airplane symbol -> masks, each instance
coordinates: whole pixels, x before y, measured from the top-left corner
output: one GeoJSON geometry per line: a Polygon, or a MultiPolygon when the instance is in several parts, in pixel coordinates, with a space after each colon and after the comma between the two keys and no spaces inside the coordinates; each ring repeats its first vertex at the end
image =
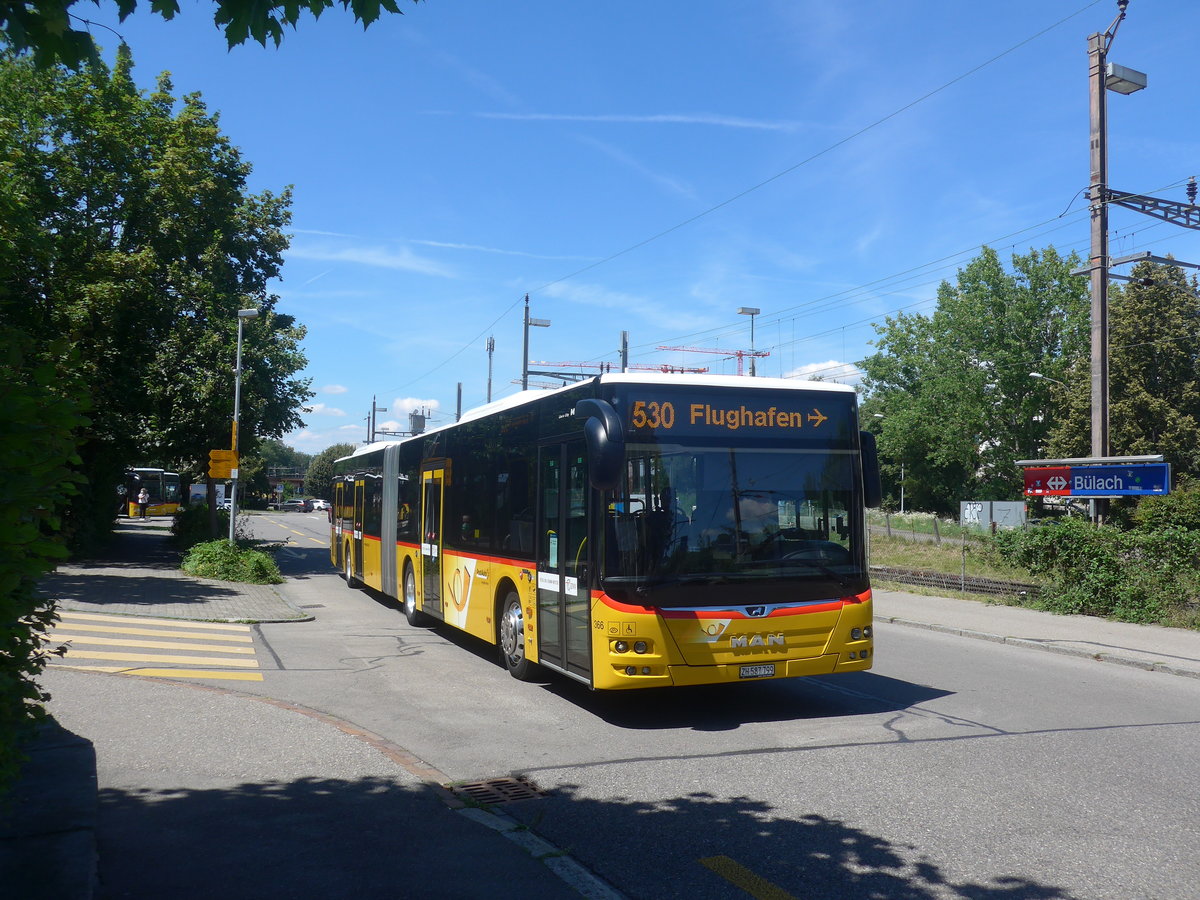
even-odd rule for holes
{"type": "Polygon", "coordinates": [[[808,414],[807,421],[815,427],[819,427],[828,418],[821,413],[819,409],[814,408],[812,413],[808,414]]]}

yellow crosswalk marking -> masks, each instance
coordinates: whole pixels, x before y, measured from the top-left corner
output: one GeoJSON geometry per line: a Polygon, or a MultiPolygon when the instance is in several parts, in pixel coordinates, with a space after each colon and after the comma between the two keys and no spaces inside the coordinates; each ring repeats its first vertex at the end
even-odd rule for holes
{"type": "Polygon", "coordinates": [[[179,656],[82,650],[70,648],[65,652],[65,658],[74,659],[91,659],[154,663],[173,663],[197,665],[218,664],[225,667],[259,668],[258,660],[227,659],[218,661],[211,657],[179,656]]]}
{"type": "Polygon", "coordinates": [[[91,621],[116,622],[132,624],[146,624],[161,627],[174,627],[247,633],[250,627],[240,624],[204,622],[200,622],[188,620],[174,620],[159,618],[149,618],[126,616],[117,616],[110,614],[102,614],[62,611],[60,615],[63,621],[80,620],[91,621]]]}
{"type": "Polygon", "coordinates": [[[195,631],[176,631],[154,628],[130,628],[77,623],[61,622],[54,627],[54,633],[82,631],[90,633],[135,635],[145,637],[161,637],[198,639],[253,644],[253,639],[250,635],[210,633],[195,631]]]}
{"type": "MultiPolygon", "coordinates": [[[[232,654],[245,654],[254,655],[255,651],[252,647],[232,647],[210,644],[143,640],[127,638],[117,638],[81,635],[69,635],[64,639],[70,646],[89,645],[134,647],[148,649],[183,650],[232,654]]],[[[55,635],[59,633],[56,628],[55,635]]]]}
{"type": "Polygon", "coordinates": [[[153,677],[178,678],[206,678],[224,680],[263,681],[263,674],[259,672],[251,672],[187,669],[163,668],[146,668],[105,666],[72,665],[56,664],[55,668],[112,673],[153,677]]]}

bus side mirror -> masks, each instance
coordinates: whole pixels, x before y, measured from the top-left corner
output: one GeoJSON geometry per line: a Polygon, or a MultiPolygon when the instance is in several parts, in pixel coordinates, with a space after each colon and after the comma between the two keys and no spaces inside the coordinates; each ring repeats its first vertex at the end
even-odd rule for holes
{"type": "Polygon", "coordinates": [[[589,398],[581,400],[575,404],[575,417],[585,419],[584,432],[589,454],[589,479],[593,487],[599,490],[615,490],[620,484],[624,466],[625,448],[622,422],[611,404],[603,400],[589,398]]]}
{"type": "Polygon", "coordinates": [[[860,431],[861,462],[864,492],[864,506],[868,508],[878,508],[882,502],[882,489],[879,469],[878,454],[875,435],[867,431],[860,431]]]}

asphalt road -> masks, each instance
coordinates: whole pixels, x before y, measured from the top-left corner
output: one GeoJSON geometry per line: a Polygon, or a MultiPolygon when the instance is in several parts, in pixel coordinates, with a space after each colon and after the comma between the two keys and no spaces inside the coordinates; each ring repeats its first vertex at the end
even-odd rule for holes
{"type": "Polygon", "coordinates": [[[259,626],[265,680],[237,687],[336,715],[389,740],[456,782],[525,775],[550,795],[505,808],[632,898],[796,897],[1151,898],[1200,898],[1200,865],[1195,836],[1200,830],[1200,681],[880,623],[874,671],[833,677],[655,693],[595,694],[568,680],[518,683],[495,663],[493,648],[445,628],[411,629],[394,604],[368,591],[349,590],[329,565],[325,514],[275,513],[252,517],[257,535],[292,541],[280,557],[292,600],[316,616],[313,622],[259,626]]]}

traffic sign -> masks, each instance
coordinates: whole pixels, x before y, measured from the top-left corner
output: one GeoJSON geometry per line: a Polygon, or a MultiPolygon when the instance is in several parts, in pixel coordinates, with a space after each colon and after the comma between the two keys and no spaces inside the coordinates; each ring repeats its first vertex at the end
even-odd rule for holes
{"type": "Polygon", "coordinates": [[[1081,465],[1028,468],[1024,470],[1024,495],[1034,497],[1057,496],[1084,497],[1155,496],[1168,494],[1170,490],[1170,466],[1165,463],[1132,463],[1120,465],[1081,465]]]}
{"type": "Polygon", "coordinates": [[[236,451],[219,449],[210,451],[208,473],[210,478],[217,479],[227,479],[232,477],[232,471],[238,468],[238,456],[236,451]]]}

